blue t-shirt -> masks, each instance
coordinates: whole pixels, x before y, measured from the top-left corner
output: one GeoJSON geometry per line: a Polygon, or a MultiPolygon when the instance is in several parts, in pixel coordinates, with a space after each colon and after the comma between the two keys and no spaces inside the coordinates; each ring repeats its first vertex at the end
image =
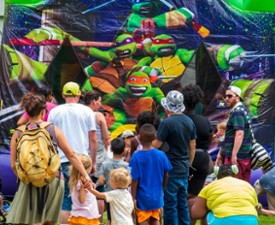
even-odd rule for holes
{"type": "Polygon", "coordinates": [[[165,153],[153,148],[154,149],[143,151],[143,150],[135,152],[132,157],[130,161],[129,166],[131,169],[131,173],[132,179],[138,181],[137,193],[136,194],[137,205],[139,209],[146,210],[152,210],[161,208],[164,204],[163,197],[163,191],[162,187],[164,174],[172,169],[172,167],[165,153]]]}
{"type": "Polygon", "coordinates": [[[169,117],[165,119],[161,122],[159,127],[157,131],[157,139],[161,141],[166,141],[170,148],[166,153],[167,156],[171,163],[173,167],[171,173],[176,174],[180,174],[187,177],[189,172],[189,159],[190,157],[189,152],[190,150],[189,145],[191,140],[195,140],[197,138],[196,133],[196,128],[192,120],[187,116],[183,114],[174,114],[169,117]]]}

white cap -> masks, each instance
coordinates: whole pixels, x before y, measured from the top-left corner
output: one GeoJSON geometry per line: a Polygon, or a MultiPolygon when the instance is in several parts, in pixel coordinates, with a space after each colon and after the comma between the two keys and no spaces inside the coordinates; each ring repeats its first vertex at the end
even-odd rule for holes
{"type": "Polygon", "coordinates": [[[121,138],[125,139],[129,137],[133,137],[136,135],[130,130],[126,130],[122,133],[121,138]]]}
{"type": "Polygon", "coordinates": [[[235,86],[230,86],[229,85],[228,90],[230,90],[240,97],[241,97],[241,89],[239,87],[235,86]]]}

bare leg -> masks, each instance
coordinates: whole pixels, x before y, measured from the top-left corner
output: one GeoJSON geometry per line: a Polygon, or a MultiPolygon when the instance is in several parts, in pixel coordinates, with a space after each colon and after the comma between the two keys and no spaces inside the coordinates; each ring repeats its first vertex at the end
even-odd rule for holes
{"type": "Polygon", "coordinates": [[[101,214],[101,217],[99,219],[101,224],[103,221],[103,216],[102,216],[105,210],[105,204],[104,200],[98,199],[97,202],[98,204],[99,214],[101,214]]]}
{"type": "Polygon", "coordinates": [[[61,224],[68,224],[68,220],[70,215],[70,211],[66,211],[62,210],[61,213],[61,224]]]}

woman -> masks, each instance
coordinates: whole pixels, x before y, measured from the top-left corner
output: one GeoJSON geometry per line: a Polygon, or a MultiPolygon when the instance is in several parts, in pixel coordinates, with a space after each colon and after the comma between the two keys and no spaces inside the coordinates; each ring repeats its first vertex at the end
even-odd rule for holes
{"type": "MultiPolygon", "coordinates": [[[[83,97],[83,101],[85,105],[91,108],[95,113],[97,130],[96,130],[98,141],[98,145],[96,161],[96,170],[97,172],[95,173],[93,181],[96,182],[98,178],[99,174],[98,173],[102,164],[105,160],[107,155],[107,150],[110,143],[110,132],[109,132],[105,117],[104,117],[103,113],[102,113],[98,111],[101,106],[101,96],[99,92],[95,91],[90,91],[92,92],[86,92],[83,97]]],[[[104,211],[104,200],[102,199],[98,199],[98,206],[100,214],[102,215],[104,211]]],[[[98,191],[103,192],[104,190],[104,186],[98,186],[97,189],[98,191]]],[[[100,219],[102,223],[102,216],[100,219]]]]}
{"type": "MultiPolygon", "coordinates": [[[[46,86],[44,86],[39,89],[38,88],[37,94],[44,96],[46,99],[46,108],[47,110],[43,118],[44,121],[47,121],[48,119],[49,112],[55,107],[57,106],[54,99],[52,90],[48,87],[46,86]]],[[[17,126],[23,125],[27,123],[29,120],[29,116],[27,112],[25,111],[22,116],[21,116],[17,122],[17,126]]]]}
{"type": "Polygon", "coordinates": [[[258,225],[258,216],[256,208],[258,204],[257,196],[255,191],[253,187],[247,182],[236,178],[232,169],[231,165],[221,165],[219,169],[217,176],[218,180],[214,181],[203,188],[199,194],[191,210],[191,215],[193,219],[199,219],[205,217],[207,214],[207,220],[209,224],[214,225],[230,225],[234,224],[249,225],[258,225]]]}
{"type": "MultiPolygon", "coordinates": [[[[63,179],[62,181],[58,174],[48,185],[48,195],[42,212],[39,211],[37,207],[39,203],[37,196],[41,189],[25,183],[21,182],[13,200],[7,219],[7,223],[12,224],[41,224],[53,225],[58,222],[59,222],[61,206],[63,198],[64,184],[63,179]],[[31,205],[34,207],[29,207],[31,205]]],[[[37,127],[37,124],[42,124],[46,111],[46,99],[40,95],[35,95],[31,93],[27,93],[22,97],[21,104],[29,116],[29,122],[27,125],[28,129],[33,129],[37,127]]],[[[55,147],[59,146],[65,154],[66,156],[82,175],[87,185],[92,185],[92,182],[78,157],[68,144],[61,130],[52,124],[51,124],[45,128],[49,133],[52,138],[52,141],[55,147]]],[[[17,174],[16,165],[17,156],[16,143],[22,133],[18,129],[13,135],[10,144],[10,153],[11,167],[14,173],[17,174]]]]}
{"type": "MultiPolygon", "coordinates": [[[[212,161],[208,152],[208,148],[211,141],[213,135],[212,132],[212,128],[209,121],[206,117],[199,115],[195,114],[196,107],[200,102],[203,96],[203,93],[201,89],[198,85],[186,85],[181,91],[184,96],[184,101],[185,109],[184,113],[191,118],[194,124],[195,124],[197,137],[196,142],[196,148],[195,157],[193,161],[192,167],[190,169],[190,178],[188,184],[188,200],[189,208],[191,208],[194,202],[195,198],[203,187],[207,176],[209,173],[209,166],[212,161]]],[[[195,225],[196,221],[191,218],[191,222],[190,225],[195,225]]],[[[205,225],[206,221],[201,219],[201,225],[205,225]]]]}

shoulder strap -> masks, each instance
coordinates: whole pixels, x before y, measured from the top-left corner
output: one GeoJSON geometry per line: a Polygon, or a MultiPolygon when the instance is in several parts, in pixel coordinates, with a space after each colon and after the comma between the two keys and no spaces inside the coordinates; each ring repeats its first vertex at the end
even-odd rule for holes
{"type": "Polygon", "coordinates": [[[43,122],[45,121],[42,122],[38,125],[42,128],[45,128],[53,123],[51,122],[43,122]]]}
{"type": "Polygon", "coordinates": [[[18,127],[15,129],[21,132],[24,132],[25,131],[27,126],[26,125],[22,125],[18,127]]]}
{"type": "Polygon", "coordinates": [[[238,107],[234,110],[240,110],[244,111],[244,113],[246,116],[249,126],[250,132],[251,132],[252,140],[253,143],[256,143],[256,141],[254,133],[252,126],[252,123],[247,112],[245,108],[238,107]]]}
{"type": "MultiPolygon", "coordinates": [[[[22,125],[16,128],[16,130],[21,131],[19,132],[23,132],[27,130],[27,126],[30,124],[28,123],[24,125],[22,125]]],[[[51,122],[43,122],[45,121],[41,122],[40,124],[37,124],[38,127],[45,128],[53,123],[51,122]]]]}

